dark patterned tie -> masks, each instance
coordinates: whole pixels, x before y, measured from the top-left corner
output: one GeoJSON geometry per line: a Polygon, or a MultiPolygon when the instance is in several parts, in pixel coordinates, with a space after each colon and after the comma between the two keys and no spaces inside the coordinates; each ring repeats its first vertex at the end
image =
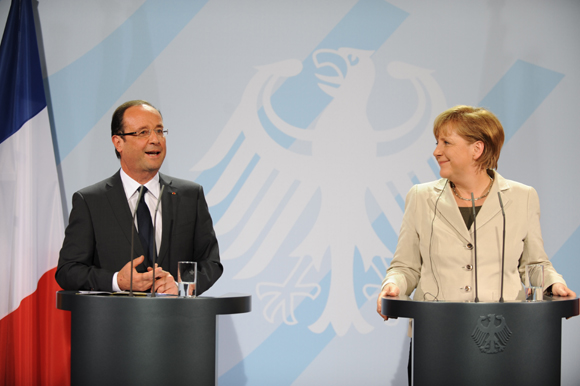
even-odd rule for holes
{"type": "Polygon", "coordinates": [[[154,256],[154,243],[153,226],[150,211],[145,201],[145,196],[148,190],[143,185],[143,193],[137,207],[137,222],[139,235],[145,254],[145,258],[152,267],[152,260],[154,256]]]}

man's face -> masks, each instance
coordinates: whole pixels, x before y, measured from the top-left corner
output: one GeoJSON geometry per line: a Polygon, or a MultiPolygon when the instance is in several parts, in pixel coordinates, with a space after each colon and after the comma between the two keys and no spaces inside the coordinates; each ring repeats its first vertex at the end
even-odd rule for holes
{"type": "Polygon", "coordinates": [[[164,136],[158,137],[154,131],[159,129],[164,130],[163,121],[161,116],[157,110],[150,106],[142,105],[129,107],[125,112],[123,118],[124,133],[139,132],[143,130],[150,130],[151,134],[146,138],[140,138],[133,136],[113,136],[113,142],[116,149],[121,154],[121,166],[125,172],[139,183],[143,184],[150,180],[159,170],[164,160],[166,153],[166,140],[164,136]]]}

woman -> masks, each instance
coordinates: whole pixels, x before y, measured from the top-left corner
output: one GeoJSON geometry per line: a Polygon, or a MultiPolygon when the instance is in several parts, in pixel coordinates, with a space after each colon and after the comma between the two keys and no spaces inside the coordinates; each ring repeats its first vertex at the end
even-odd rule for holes
{"type": "Polygon", "coordinates": [[[441,180],[414,186],[407,195],[404,215],[397,247],[377,301],[377,311],[386,321],[387,317],[381,314],[381,297],[409,295],[415,290],[414,300],[438,300],[475,301],[475,280],[471,194],[475,197],[477,233],[477,272],[479,301],[496,301],[500,299],[503,220],[498,194],[502,197],[506,219],[504,299],[513,301],[520,294],[525,267],[529,264],[543,264],[545,272],[544,289],[558,296],[577,296],[566,285],[562,277],[555,271],[544,250],[540,226],[540,212],[538,195],[533,188],[504,178],[495,171],[504,139],[504,131],[497,117],[485,109],[458,105],[440,114],[434,122],[434,133],[437,145],[433,154],[440,166],[441,180]]]}

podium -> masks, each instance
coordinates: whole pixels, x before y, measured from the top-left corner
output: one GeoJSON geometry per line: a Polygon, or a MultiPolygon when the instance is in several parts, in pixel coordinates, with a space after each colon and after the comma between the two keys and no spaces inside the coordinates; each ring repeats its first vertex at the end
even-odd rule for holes
{"type": "Polygon", "coordinates": [[[560,385],[561,373],[561,319],[579,315],[579,299],[548,297],[538,302],[514,301],[502,303],[484,303],[441,301],[416,301],[404,296],[390,298],[382,298],[382,313],[390,318],[413,318],[412,361],[412,371],[413,385],[419,386],[454,385],[526,385],[560,385]]]}
{"type": "Polygon", "coordinates": [[[57,309],[71,311],[71,385],[217,385],[216,364],[217,355],[216,344],[217,315],[243,313],[251,311],[251,295],[229,295],[222,297],[202,297],[193,298],[98,295],[85,295],[70,291],[59,291],[57,295],[57,309]]]}

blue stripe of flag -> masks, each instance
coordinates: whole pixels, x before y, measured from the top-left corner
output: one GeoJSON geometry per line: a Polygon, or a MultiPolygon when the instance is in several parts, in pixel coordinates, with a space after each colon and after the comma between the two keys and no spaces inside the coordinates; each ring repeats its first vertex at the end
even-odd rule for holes
{"type": "Polygon", "coordinates": [[[21,128],[23,124],[40,112],[46,105],[40,62],[33,15],[31,5],[31,0],[13,0],[0,46],[0,97],[0,144],[21,128]]]}

